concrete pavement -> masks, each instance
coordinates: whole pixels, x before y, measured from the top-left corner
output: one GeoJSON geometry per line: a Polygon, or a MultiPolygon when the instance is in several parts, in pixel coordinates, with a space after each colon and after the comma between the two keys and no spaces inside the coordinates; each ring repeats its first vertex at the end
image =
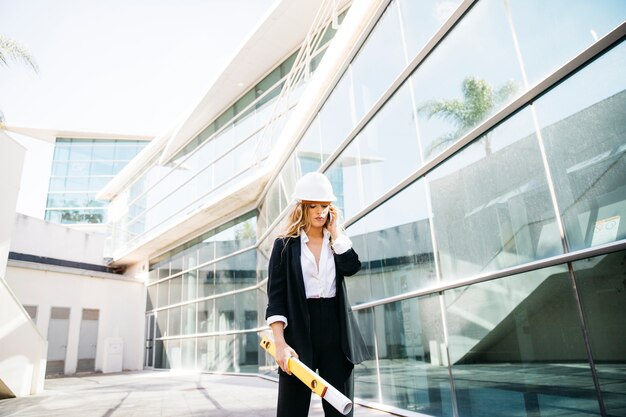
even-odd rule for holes
{"type": "MultiPolygon", "coordinates": [[[[45,380],[45,392],[34,396],[4,400],[0,401],[0,416],[21,417],[113,417],[189,416],[242,417],[274,417],[277,392],[276,382],[254,376],[220,375],[189,372],[161,371],[142,371],[113,374],[95,374],[78,377],[68,377],[45,380]]],[[[391,416],[387,413],[356,405],[355,417],[391,416]]],[[[311,406],[310,417],[323,417],[320,399],[314,395],[311,406]]]]}

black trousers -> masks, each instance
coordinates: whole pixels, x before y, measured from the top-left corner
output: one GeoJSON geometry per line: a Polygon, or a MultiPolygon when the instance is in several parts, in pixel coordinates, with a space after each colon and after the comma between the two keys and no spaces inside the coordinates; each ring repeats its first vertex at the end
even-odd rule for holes
{"type": "MultiPolygon", "coordinates": [[[[310,318],[311,330],[310,338],[312,343],[313,359],[312,369],[317,370],[319,375],[345,395],[352,399],[352,372],[353,366],[346,358],[341,348],[338,317],[338,312],[336,298],[307,299],[310,318]]],[[[289,375],[279,370],[279,385],[277,417],[308,417],[312,391],[293,375],[289,375]]],[[[323,408],[326,417],[343,417],[343,415],[323,399],[323,408]]],[[[347,415],[352,417],[352,411],[347,415]]]]}

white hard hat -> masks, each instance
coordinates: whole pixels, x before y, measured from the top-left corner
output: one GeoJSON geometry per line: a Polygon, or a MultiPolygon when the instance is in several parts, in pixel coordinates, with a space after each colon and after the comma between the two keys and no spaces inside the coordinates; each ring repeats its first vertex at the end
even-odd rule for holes
{"type": "Polygon", "coordinates": [[[334,195],[331,183],[324,174],[317,172],[312,172],[304,175],[296,182],[293,198],[302,201],[312,201],[327,202],[336,201],[337,197],[334,195]]]}

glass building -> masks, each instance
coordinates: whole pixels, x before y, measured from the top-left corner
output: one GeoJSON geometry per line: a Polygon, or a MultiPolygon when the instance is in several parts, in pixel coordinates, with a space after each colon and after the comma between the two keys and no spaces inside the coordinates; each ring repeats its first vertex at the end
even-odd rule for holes
{"type": "Polygon", "coordinates": [[[68,224],[97,224],[106,223],[106,202],[96,200],[95,195],[102,188],[132,159],[141,151],[148,142],[143,140],[66,138],[58,137],[55,144],[49,188],[45,214],[45,220],[57,223],[68,224]]]}
{"type": "MultiPolygon", "coordinates": [[[[325,172],[333,182],[348,232],[364,266],[360,272],[346,281],[352,308],[374,358],[355,367],[355,393],[358,401],[406,415],[447,416],[626,416],[626,76],[626,2],[619,0],[580,1],[502,0],[391,0],[347,4],[340,26],[327,23],[310,26],[321,40],[303,60],[310,43],[299,36],[300,53],[286,53],[267,68],[258,68],[258,78],[207,121],[199,134],[183,136],[175,153],[171,149],[177,138],[167,138],[148,164],[138,164],[119,189],[108,189],[114,203],[127,207],[113,221],[114,263],[143,262],[148,268],[146,315],[146,367],[273,374],[276,364],[258,347],[259,335],[265,331],[267,264],[274,239],[291,204],[290,196],[298,176],[311,171],[325,172]],[[290,79],[304,61],[304,73],[287,96],[290,79]]],[[[267,19],[278,27],[289,24],[273,14],[267,19]]],[[[277,6],[295,9],[295,2],[284,0],[277,6]]],[[[253,35],[246,48],[259,47],[253,35]]]]}

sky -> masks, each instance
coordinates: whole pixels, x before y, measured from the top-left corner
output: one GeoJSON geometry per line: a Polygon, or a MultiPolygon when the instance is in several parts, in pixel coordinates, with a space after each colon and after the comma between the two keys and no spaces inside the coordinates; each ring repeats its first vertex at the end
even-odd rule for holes
{"type": "MultiPolygon", "coordinates": [[[[40,68],[38,74],[23,64],[11,63],[9,67],[0,67],[0,107],[9,126],[151,135],[158,135],[191,110],[272,5],[274,0],[0,0],[0,33],[16,40],[28,49],[40,68]]],[[[18,212],[42,218],[51,158],[52,145],[21,137],[15,137],[28,149],[22,179],[22,188],[18,202],[18,212]]]]}

